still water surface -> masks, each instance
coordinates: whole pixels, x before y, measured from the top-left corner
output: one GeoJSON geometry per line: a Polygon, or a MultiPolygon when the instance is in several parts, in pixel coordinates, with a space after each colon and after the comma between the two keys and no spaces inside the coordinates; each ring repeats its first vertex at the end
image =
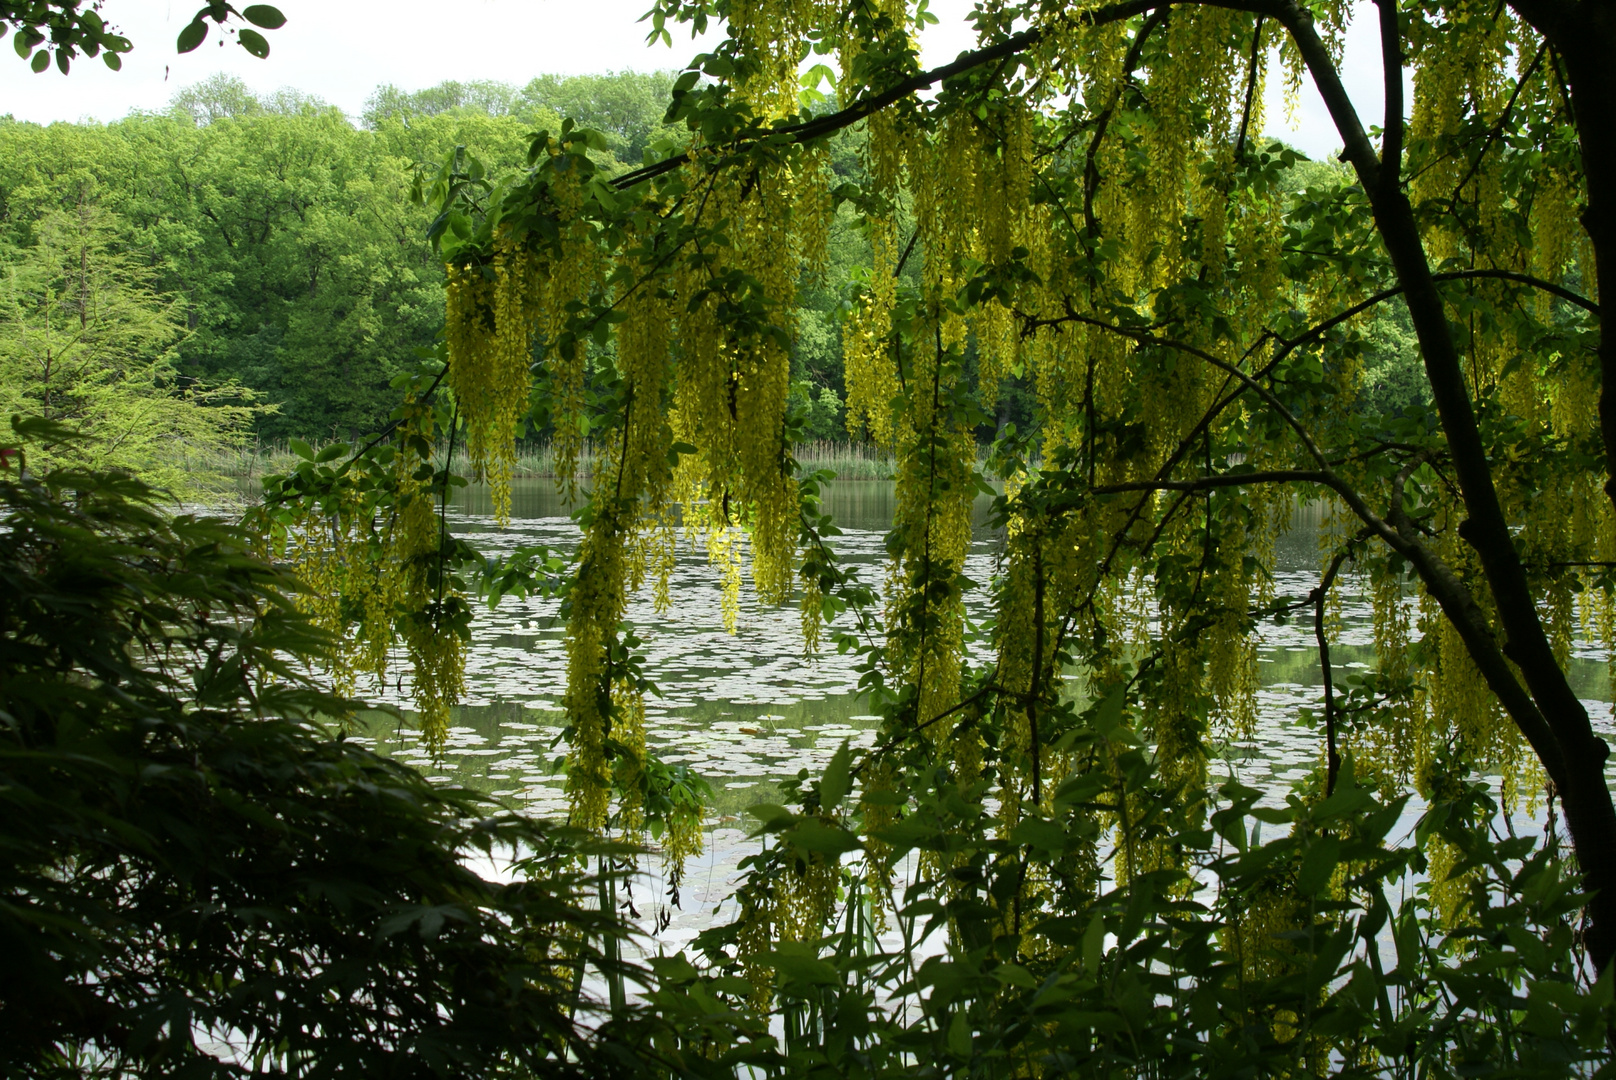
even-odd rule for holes
{"type": "MultiPolygon", "coordinates": [[[[876,719],[857,693],[853,658],[830,652],[804,657],[796,607],[762,607],[744,588],[737,634],[723,631],[718,575],[702,552],[684,544],[670,581],[670,610],[656,613],[648,589],[631,599],[627,616],[642,640],[646,674],[661,692],[647,702],[647,741],[669,763],[685,763],[709,780],[715,792],[708,856],[686,881],[684,912],[660,938],[674,945],[704,924],[703,912],[726,896],[735,860],[745,849],[740,817],[748,804],[781,801],[776,783],[806,769],[815,775],[845,739],[858,748],[874,745],[876,719]]],[[[375,729],[375,746],[421,768],[436,782],[465,785],[538,815],[564,816],[566,803],[554,764],[566,751],[557,704],[564,689],[565,656],[556,600],[508,598],[493,610],[479,609],[467,662],[467,696],[456,712],[445,756],[430,759],[406,725],[375,729]]],[[[1296,721],[1303,710],[1323,707],[1310,619],[1257,627],[1261,680],[1257,737],[1231,747],[1218,766],[1281,802],[1287,789],[1316,767],[1323,733],[1296,721]]],[[[451,528],[491,554],[537,543],[571,553],[580,535],[552,482],[519,480],[514,486],[511,526],[497,529],[485,488],[464,488],[450,510],[451,528]]],[[[842,481],[829,485],[824,503],[843,531],[834,547],[873,587],[881,585],[885,558],[883,539],[894,509],[893,484],[881,481],[842,481]]],[[[1277,545],[1276,594],[1301,598],[1318,583],[1316,524],[1303,513],[1277,545]]],[[[1351,579],[1342,584],[1343,631],[1331,644],[1338,679],[1373,664],[1371,609],[1351,579]]],[[[1579,641],[1572,676],[1602,731],[1613,734],[1604,651],[1579,641]]],[[[981,583],[989,580],[1001,541],[986,525],[989,499],[982,497],[966,575],[981,583]]],[[[400,706],[407,704],[407,685],[392,681],[373,696],[400,706]]],[[[985,589],[967,600],[973,621],[987,616],[985,589]]],[[[986,640],[968,645],[974,663],[991,659],[986,640]]]]}

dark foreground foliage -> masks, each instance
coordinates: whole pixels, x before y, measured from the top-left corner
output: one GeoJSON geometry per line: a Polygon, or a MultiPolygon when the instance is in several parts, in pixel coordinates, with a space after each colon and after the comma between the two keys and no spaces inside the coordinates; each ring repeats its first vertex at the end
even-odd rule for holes
{"type": "Polygon", "coordinates": [[[806,792],[801,812],[760,807],[771,841],[741,888],[742,916],[698,938],[703,964],[657,961],[665,982],[743,998],[761,981],[783,1038],[776,1051],[791,1077],[981,1078],[1358,1077],[1602,1077],[1611,1075],[1612,973],[1592,980],[1575,932],[1584,900],[1564,860],[1533,837],[1493,836],[1499,809],[1482,785],[1455,784],[1408,832],[1402,799],[1387,803],[1357,783],[1348,764],[1333,795],[1298,791],[1284,807],[1258,806],[1259,792],[1231,782],[1202,804],[1161,781],[1112,702],[1080,716],[1074,734],[1115,758],[1116,771],[1075,777],[1062,785],[1050,814],[1028,819],[1010,836],[998,836],[977,800],[945,778],[915,796],[909,815],[881,829],[878,858],[841,822],[819,786],[806,792]],[[916,879],[894,897],[896,939],[872,935],[867,877],[847,867],[839,877],[847,898],[819,939],[746,948],[782,893],[812,878],[828,853],[861,849],[880,866],[917,866],[916,879]],[[1129,811],[1097,862],[1092,812],[1121,800],[1129,811]],[[1121,885],[1110,878],[1128,848],[1171,864],[1138,871],[1121,885]],[[1425,850],[1452,850],[1452,865],[1434,868],[1425,850]],[[1041,883],[1038,907],[1025,903],[1027,881],[1041,883]]]}
{"type": "Polygon", "coordinates": [[[1134,733],[1126,687],[1088,708],[1066,702],[1048,721],[1093,767],[1063,779],[1048,808],[1003,835],[981,797],[919,751],[888,755],[894,786],[852,797],[858,768],[845,748],[816,783],[805,777],[791,807],[759,807],[761,851],[746,861],[733,921],[702,934],[690,955],[652,958],[649,973],[623,960],[627,931],[609,901],[628,853],[542,823],[498,815],[326,731],[353,704],[318,692],[300,666],[327,648],[289,602],[297,583],[253,555],[242,533],[218,522],[166,514],[140,484],[115,476],[60,471],[34,478],[11,451],[0,480],[0,1075],[9,1076],[613,1077],[913,1080],[928,1077],[1608,1076],[1612,974],[1594,979],[1580,947],[1578,878],[1553,844],[1497,834],[1497,806],[1456,767],[1411,835],[1401,806],[1356,783],[1349,759],[1332,792],[1300,790],[1281,808],[1234,782],[1208,793],[1165,780],[1134,733]],[[509,885],[483,878],[466,864],[516,849],[528,855],[509,885]],[[609,1009],[587,1000],[588,986],[611,988],[609,1009]]]}
{"type": "Polygon", "coordinates": [[[245,536],[221,522],[165,513],[141,484],[123,477],[64,471],[31,477],[11,450],[0,475],[0,1076],[223,1076],[265,1071],[307,1076],[480,1077],[511,1068],[541,1075],[602,1075],[635,1059],[610,1040],[581,1030],[572,1017],[582,966],[613,968],[597,947],[621,937],[623,926],[580,903],[598,884],[581,869],[598,846],[560,828],[488,811],[464,794],[434,790],[421,776],[328,733],[328,722],[352,706],[312,688],[301,666],[326,648],[289,602],[296,582],[252,554],[245,536]],[[479,877],[464,858],[526,853],[513,885],[479,877]]]}

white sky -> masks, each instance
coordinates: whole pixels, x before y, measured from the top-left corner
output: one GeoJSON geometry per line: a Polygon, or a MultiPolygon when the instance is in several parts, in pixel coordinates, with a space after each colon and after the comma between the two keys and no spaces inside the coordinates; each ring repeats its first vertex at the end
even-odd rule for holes
{"type": "MultiPolygon", "coordinates": [[[[221,48],[217,27],[199,49],[182,57],[174,52],[174,39],[201,2],[192,0],[108,0],[102,14],[136,43],[119,73],[110,72],[100,60],[80,59],[66,78],[53,67],[36,76],[12,53],[10,35],[0,42],[0,113],[35,122],[118,119],[133,110],[160,110],[179,89],[222,71],[236,75],[260,93],[286,86],[320,97],[356,117],[375,87],[388,82],[412,91],[450,80],[490,79],[521,85],[539,73],[576,74],[680,67],[702,47],[676,32],[673,47],[644,45],[647,26],[638,22],[650,0],[463,0],[453,5],[434,0],[277,0],[288,21],[282,29],[267,33],[272,51],[268,60],[253,59],[231,39],[221,48]]],[[[1382,99],[1372,4],[1360,0],[1344,63],[1344,76],[1366,127],[1379,122],[1382,99]]],[[[1286,122],[1277,87],[1270,87],[1268,132],[1319,158],[1340,146],[1319,98],[1309,83],[1299,104],[1295,131],[1286,122]]],[[[971,0],[934,0],[930,9],[943,20],[922,36],[926,66],[946,62],[974,43],[970,27],[962,20],[971,0]]]]}

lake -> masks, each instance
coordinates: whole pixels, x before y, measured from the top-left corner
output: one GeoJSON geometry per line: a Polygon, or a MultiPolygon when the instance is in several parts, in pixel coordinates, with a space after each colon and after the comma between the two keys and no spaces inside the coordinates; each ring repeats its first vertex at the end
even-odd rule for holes
{"type": "MultiPolygon", "coordinates": [[[[737,634],[723,631],[718,576],[702,552],[683,545],[670,582],[671,608],[656,614],[648,589],[631,599],[627,617],[644,643],[645,671],[661,695],[647,700],[647,741],[666,761],[686,764],[709,780],[715,792],[709,828],[709,854],[685,882],[685,913],[701,912],[727,895],[735,861],[745,849],[742,814],[749,804],[780,801],[776,781],[821,769],[844,739],[856,748],[873,746],[877,719],[856,691],[853,658],[832,652],[804,657],[797,608],[762,607],[744,587],[737,634]]],[[[366,742],[423,770],[434,782],[463,785],[540,816],[563,816],[567,805],[554,764],[564,752],[558,703],[564,690],[565,654],[557,600],[508,598],[493,610],[478,609],[467,664],[467,698],[455,711],[445,755],[434,761],[406,726],[375,727],[366,742]]],[[[1212,766],[1266,792],[1273,803],[1315,767],[1321,752],[1322,730],[1296,722],[1303,709],[1322,710],[1322,693],[1310,617],[1256,627],[1261,675],[1256,738],[1233,746],[1212,766]]],[[[536,543],[571,552],[579,534],[552,482],[528,480],[514,483],[511,524],[497,529],[485,488],[463,488],[449,510],[451,527],[491,553],[536,543]]],[[[828,486],[824,504],[844,532],[833,545],[873,585],[880,585],[885,558],[883,539],[895,505],[891,481],[841,481],[828,486]]],[[[1303,596],[1318,583],[1317,518],[1303,511],[1276,546],[1278,595],[1303,596]]],[[[1337,677],[1373,664],[1371,606],[1350,578],[1341,582],[1343,631],[1331,644],[1337,677]]],[[[1586,642],[1577,643],[1573,680],[1604,734],[1613,735],[1605,652],[1586,642]]],[[[982,496],[966,572],[974,581],[989,581],[1001,540],[985,525],[989,500],[982,496]]],[[[706,920],[682,915],[661,939],[676,943],[706,920]]],[[[400,706],[407,704],[407,687],[392,679],[372,697],[400,706]]],[[[987,615],[985,589],[966,599],[973,620],[987,615]]],[[[986,640],[967,646],[974,663],[992,659],[986,640]]]]}

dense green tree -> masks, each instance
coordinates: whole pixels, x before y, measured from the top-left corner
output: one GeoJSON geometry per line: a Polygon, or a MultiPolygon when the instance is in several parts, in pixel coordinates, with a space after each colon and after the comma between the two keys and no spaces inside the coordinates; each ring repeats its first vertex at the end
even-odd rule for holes
{"type": "Polygon", "coordinates": [[[563,116],[607,136],[609,152],[621,161],[639,165],[648,146],[677,134],[676,129],[663,123],[669,94],[676,72],[644,73],[625,71],[600,75],[540,76],[521,87],[495,81],[447,82],[411,93],[391,85],[380,87],[368,101],[362,115],[365,126],[375,128],[386,119],[453,114],[466,115],[511,116],[542,126],[563,116]]]}
{"type": "Polygon", "coordinates": [[[186,336],[177,348],[181,372],[195,379],[240,382],[280,408],[256,426],[261,434],[328,438],[379,425],[391,407],[388,382],[434,342],[442,317],[442,270],[422,236],[431,216],[408,199],[415,171],[458,145],[474,145],[487,159],[512,166],[521,160],[523,121],[477,114],[385,122],[375,131],[357,131],[339,112],[293,96],[256,98],[233,80],[216,80],[182,93],[172,114],[133,117],[111,125],[32,125],[0,120],[0,201],[8,242],[23,248],[36,242],[37,223],[58,210],[92,202],[110,211],[125,244],[149,264],[155,288],[182,299],[186,336]]]}
{"type": "Polygon", "coordinates": [[[664,122],[669,94],[677,73],[670,71],[643,73],[627,71],[597,75],[564,76],[541,76],[530,81],[520,91],[520,100],[527,109],[544,109],[571,119],[584,126],[598,130],[608,135],[609,147],[618,159],[631,165],[641,164],[647,150],[659,143],[666,149],[683,145],[683,131],[664,122]]]}
{"type": "Polygon", "coordinates": [[[197,496],[221,480],[189,463],[239,444],[255,414],[250,394],[226,384],[208,385],[182,375],[177,360],[177,346],[184,334],[174,300],[153,290],[151,269],[135,253],[116,250],[116,231],[106,212],[88,204],[75,211],[59,211],[37,222],[34,245],[0,256],[0,415],[31,414],[69,429],[86,438],[36,447],[36,463],[42,467],[67,459],[92,468],[134,471],[178,496],[197,496]]]}
{"type": "Polygon", "coordinates": [[[521,115],[523,103],[517,90],[509,84],[490,80],[476,80],[465,82],[452,80],[413,93],[389,84],[379,87],[368,100],[361,114],[363,125],[374,129],[388,119],[403,119],[420,116],[436,116],[448,113],[495,116],[521,115]]]}
{"type": "Polygon", "coordinates": [[[74,437],[59,426],[28,420],[0,442],[0,1067],[7,1077],[300,1075],[417,1077],[598,1076],[632,1069],[635,1013],[620,1009],[616,1024],[590,1034],[580,1026],[582,965],[619,978],[628,970],[605,953],[628,932],[612,912],[587,905],[600,883],[581,860],[603,849],[576,833],[491,809],[343,739],[341,723],[358,706],[314,687],[306,672],[331,646],[294,611],[295,579],[251,554],[254,538],[221,521],[169,515],[150,488],[121,475],[39,465],[38,445],[74,437]],[[508,885],[471,870],[469,860],[517,861],[508,885]]]}
{"type": "Polygon", "coordinates": [[[249,117],[267,114],[295,115],[325,111],[328,107],[322,100],[289,88],[283,88],[266,95],[255,93],[240,77],[220,73],[183,89],[171,99],[170,110],[190,114],[197,126],[204,126],[220,119],[249,117]]]}

